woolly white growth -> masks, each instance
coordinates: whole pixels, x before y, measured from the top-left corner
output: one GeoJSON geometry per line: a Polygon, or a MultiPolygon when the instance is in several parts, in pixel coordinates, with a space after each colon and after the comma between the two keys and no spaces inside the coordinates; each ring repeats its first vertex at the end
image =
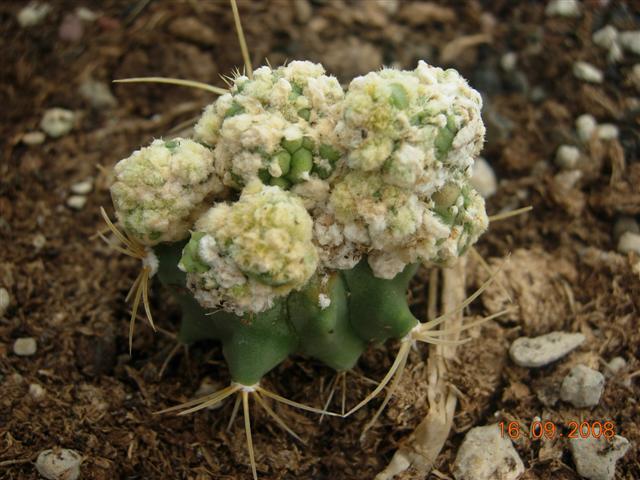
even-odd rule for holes
{"type": "Polygon", "coordinates": [[[221,183],[214,173],[212,153],[209,149],[191,140],[178,138],[170,141],[156,140],[149,146],[136,151],[129,157],[117,163],[115,167],[116,181],[110,189],[117,216],[127,232],[144,245],[154,245],[161,242],[171,242],[186,238],[196,216],[202,212],[206,199],[222,191],[221,183]]]}
{"type": "Polygon", "coordinates": [[[344,93],[336,78],[326,76],[323,66],[309,62],[295,61],[285,66],[275,69],[265,66],[254,71],[252,79],[242,76],[235,78],[231,93],[223,95],[213,104],[207,107],[195,128],[195,135],[198,140],[215,147],[214,151],[216,170],[226,185],[239,189],[258,176],[266,184],[277,185],[284,188],[307,181],[325,179],[332,173],[341,154],[335,138],[335,126],[342,114],[342,102],[344,93]]]}
{"type": "Polygon", "coordinates": [[[317,269],[318,257],[312,242],[312,220],[301,201],[296,196],[277,187],[265,186],[255,180],[244,189],[239,200],[232,204],[219,204],[207,211],[196,223],[191,242],[184,251],[180,267],[188,273],[188,284],[197,300],[204,306],[212,308],[220,307],[241,315],[246,312],[261,312],[272,306],[274,300],[304,286],[317,269]]]}

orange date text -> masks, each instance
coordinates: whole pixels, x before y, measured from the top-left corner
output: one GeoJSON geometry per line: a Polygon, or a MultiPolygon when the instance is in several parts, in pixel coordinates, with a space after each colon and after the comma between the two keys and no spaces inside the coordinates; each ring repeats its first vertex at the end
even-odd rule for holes
{"type": "Polygon", "coordinates": [[[502,437],[509,436],[513,441],[523,437],[536,440],[543,439],[570,438],[598,438],[603,437],[608,440],[612,439],[616,434],[615,422],[609,421],[571,421],[567,423],[566,427],[557,425],[551,421],[536,420],[531,423],[528,428],[516,421],[506,422],[500,422],[499,425],[502,437]]]}

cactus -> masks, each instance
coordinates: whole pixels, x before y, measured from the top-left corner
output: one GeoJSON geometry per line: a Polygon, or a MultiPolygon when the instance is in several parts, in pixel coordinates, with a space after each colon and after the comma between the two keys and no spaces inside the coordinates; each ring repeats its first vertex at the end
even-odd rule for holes
{"type": "MultiPolygon", "coordinates": [[[[376,419],[398,382],[412,341],[444,342],[431,332],[445,317],[421,324],[412,314],[407,303],[407,287],[419,265],[446,265],[464,253],[489,226],[483,199],[469,183],[470,168],[482,145],[485,130],[480,117],[481,98],[457,72],[430,66],[421,61],[413,71],[385,69],[354,79],[346,90],[317,63],[295,61],[277,68],[265,66],[230,79],[230,88],[204,110],[191,138],[158,139],[117,164],[111,193],[120,230],[102,213],[117,242],[110,242],[117,250],[141,260],[143,267],[130,292],[133,303],[130,332],[130,346],[136,312],[141,302],[153,327],[148,291],[149,280],[155,275],[181,306],[182,318],[177,338],[184,345],[207,339],[219,340],[233,383],[218,393],[164,410],[191,413],[238,393],[249,426],[249,394],[287,431],[294,434],[264,402],[263,396],[321,414],[327,411],[295,403],[259,386],[261,378],[293,353],[312,357],[341,373],[351,370],[369,344],[399,339],[401,348],[390,371],[372,393],[346,415],[355,412],[393,381],[376,419]]],[[[246,429],[254,476],[255,471],[250,430],[246,429]]]]}

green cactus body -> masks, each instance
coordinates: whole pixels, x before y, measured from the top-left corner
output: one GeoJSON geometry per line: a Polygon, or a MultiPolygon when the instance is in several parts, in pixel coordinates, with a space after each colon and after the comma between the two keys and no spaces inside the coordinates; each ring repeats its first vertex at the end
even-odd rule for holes
{"type": "Polygon", "coordinates": [[[417,268],[414,264],[390,281],[374,277],[366,261],[361,261],[353,270],[334,272],[324,282],[315,275],[302,290],[292,292],[286,299],[277,301],[273,307],[263,312],[242,317],[221,310],[213,313],[202,308],[185,286],[186,274],[177,267],[183,251],[189,245],[186,241],[170,244],[160,244],[153,249],[159,261],[158,278],[169,290],[181,307],[182,317],[178,338],[181,343],[189,344],[204,340],[217,340],[222,343],[223,353],[233,381],[245,385],[255,385],[263,376],[293,353],[299,353],[316,359],[339,372],[352,369],[370,341],[382,342],[390,338],[403,338],[418,322],[409,310],[406,297],[408,284],[417,268]],[[329,302],[323,309],[319,300],[322,293],[329,302]]]}

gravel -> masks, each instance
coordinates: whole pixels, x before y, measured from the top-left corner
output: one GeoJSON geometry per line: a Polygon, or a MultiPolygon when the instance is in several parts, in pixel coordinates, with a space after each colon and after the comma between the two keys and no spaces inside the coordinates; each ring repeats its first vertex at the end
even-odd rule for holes
{"type": "Polygon", "coordinates": [[[524,466],[509,437],[502,435],[498,423],[486,426],[478,427],[469,430],[457,453],[453,468],[453,474],[456,480],[517,480],[524,472],[524,466]]]}
{"type": "Polygon", "coordinates": [[[573,367],[564,379],[562,383],[560,394],[562,400],[569,403],[578,408],[592,407],[598,404],[604,389],[605,380],[603,375],[598,371],[592,369],[584,365],[579,364],[573,367]]]}
{"type": "Polygon", "coordinates": [[[117,100],[113,95],[109,87],[106,83],[89,79],[82,83],[79,88],[79,94],[84,99],[95,109],[107,109],[117,106],[117,100]]]}
{"type": "Polygon", "coordinates": [[[592,83],[602,83],[604,76],[601,70],[591,64],[587,62],[581,61],[576,61],[573,66],[573,73],[575,77],[584,81],[592,83]]]}
{"type": "Polygon", "coordinates": [[[79,478],[80,474],[80,466],[82,462],[82,456],[74,450],[66,449],[49,449],[41,452],[37,458],[36,463],[36,469],[41,476],[48,480],[75,480],[79,478]]]}
{"type": "Polygon", "coordinates": [[[69,133],[73,128],[75,119],[75,115],[72,111],[60,108],[53,108],[45,111],[40,124],[40,128],[52,138],[59,138],[69,133]]]}
{"type": "Polygon", "coordinates": [[[78,195],[85,195],[91,192],[93,188],[93,178],[89,178],[83,181],[75,183],[70,187],[71,192],[78,195]]]}
{"type": "Polygon", "coordinates": [[[13,347],[13,351],[16,355],[21,356],[31,356],[35,354],[37,350],[37,343],[34,337],[23,337],[15,340],[13,347]]]}
{"type": "Polygon", "coordinates": [[[580,3],[576,0],[553,0],[548,3],[545,10],[545,14],[548,16],[559,16],[573,18],[581,16],[581,7],[580,3]]]}
{"type": "Polygon", "coordinates": [[[632,232],[624,232],[620,237],[618,244],[618,251],[622,253],[627,253],[634,252],[640,256],[640,234],[632,232]]]}
{"type": "Polygon", "coordinates": [[[47,17],[51,10],[51,6],[47,3],[31,2],[17,13],[17,18],[18,22],[22,28],[27,28],[38,25],[40,23],[47,17]]]}
{"type": "Polygon", "coordinates": [[[597,129],[597,134],[599,139],[604,140],[610,140],[617,139],[619,135],[619,130],[617,126],[613,124],[600,124],[597,129]]]}
{"type": "Polygon", "coordinates": [[[561,168],[568,170],[574,169],[576,166],[580,157],[580,151],[577,147],[570,145],[561,145],[556,152],[555,161],[556,165],[561,168]]]}
{"type": "Polygon", "coordinates": [[[0,317],[2,317],[6,312],[11,302],[11,299],[8,291],[4,288],[0,288],[0,317]]]}
{"type": "Polygon", "coordinates": [[[28,132],[22,135],[21,141],[26,145],[30,146],[34,146],[42,144],[45,141],[46,137],[44,133],[39,131],[35,131],[31,132],[28,132]]]}
{"type": "Polygon", "coordinates": [[[509,350],[510,355],[513,361],[519,366],[533,368],[545,366],[565,356],[582,344],[585,340],[585,336],[580,333],[569,333],[557,331],[533,338],[525,337],[520,337],[513,342],[509,350]]]}
{"type": "Polygon", "coordinates": [[[636,233],[640,233],[640,226],[637,221],[633,217],[627,216],[620,216],[616,221],[613,228],[613,236],[615,241],[618,242],[620,238],[623,234],[627,232],[636,233]]]}
{"type": "Polygon", "coordinates": [[[615,472],[615,468],[617,460],[624,456],[630,445],[628,440],[621,436],[616,435],[608,441],[603,435],[599,439],[592,436],[584,438],[571,438],[569,444],[571,452],[577,471],[580,476],[589,480],[610,480],[614,478],[615,472]]]}
{"type": "Polygon", "coordinates": [[[597,122],[594,116],[590,114],[584,114],[579,116],[576,120],[575,124],[578,137],[582,142],[586,142],[590,140],[593,134],[597,128],[597,122]]]}
{"type": "Polygon", "coordinates": [[[631,31],[621,32],[619,35],[619,40],[620,44],[624,49],[629,51],[637,55],[640,55],[640,30],[635,31],[631,31]]]}
{"type": "Polygon", "coordinates": [[[83,209],[87,202],[87,197],[83,195],[71,195],[67,200],[66,202],[67,206],[75,210],[79,210],[83,209]]]}

